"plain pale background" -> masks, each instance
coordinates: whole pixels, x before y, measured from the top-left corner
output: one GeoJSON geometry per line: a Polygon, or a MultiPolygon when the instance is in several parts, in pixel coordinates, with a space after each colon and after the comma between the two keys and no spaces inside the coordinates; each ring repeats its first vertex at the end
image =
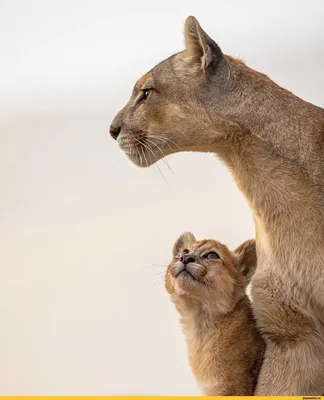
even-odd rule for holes
{"type": "Polygon", "coordinates": [[[135,81],[158,62],[183,48],[183,25],[187,15],[195,15],[203,27],[219,44],[225,53],[240,57],[252,67],[267,74],[278,83],[311,102],[324,107],[324,1],[243,0],[181,1],[65,1],[0,0],[0,210],[1,214],[0,287],[0,395],[193,395],[199,393],[187,363],[186,349],[176,313],[165,292],[163,283],[164,269],[155,265],[168,265],[174,240],[185,230],[191,230],[199,238],[216,238],[233,247],[254,234],[250,210],[225,167],[212,155],[190,154],[172,155],[168,159],[175,176],[160,161],[160,167],[168,183],[168,187],[156,168],[138,169],[129,162],[108,134],[108,127],[113,117],[129,98],[135,81]]]}

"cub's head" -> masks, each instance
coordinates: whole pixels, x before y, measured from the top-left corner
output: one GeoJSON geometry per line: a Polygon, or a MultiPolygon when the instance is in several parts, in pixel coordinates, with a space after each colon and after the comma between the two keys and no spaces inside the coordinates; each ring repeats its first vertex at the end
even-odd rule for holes
{"type": "Polygon", "coordinates": [[[166,155],[181,151],[195,151],[208,152],[213,151],[213,146],[231,130],[237,129],[237,125],[229,120],[230,110],[235,108],[235,102],[242,97],[236,94],[233,76],[230,65],[234,59],[224,55],[219,47],[200,26],[197,20],[193,17],[189,17],[185,24],[185,50],[163,61],[142,77],[136,83],[129,101],[113,120],[110,129],[111,136],[118,141],[119,146],[134,163],[141,167],[148,167],[166,155]]]}
{"type": "Polygon", "coordinates": [[[246,285],[248,284],[256,268],[257,260],[254,240],[247,240],[232,252],[224,245],[217,241],[213,240],[208,240],[196,241],[195,237],[191,233],[187,232],[180,236],[174,245],[173,252],[173,259],[167,270],[165,278],[165,285],[168,292],[172,295],[173,299],[180,297],[199,300],[204,303],[212,302],[221,309],[225,311],[233,307],[236,303],[244,294],[246,285]]]}

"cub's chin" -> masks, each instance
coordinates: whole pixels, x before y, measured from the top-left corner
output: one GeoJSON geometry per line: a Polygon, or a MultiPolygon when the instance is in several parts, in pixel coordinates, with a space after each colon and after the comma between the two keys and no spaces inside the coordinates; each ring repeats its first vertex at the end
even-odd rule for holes
{"type": "Polygon", "coordinates": [[[184,292],[190,293],[191,292],[196,292],[199,287],[202,284],[198,280],[191,275],[188,271],[182,271],[175,279],[175,286],[176,292],[178,292],[177,288],[178,289],[183,293],[184,292]]]}

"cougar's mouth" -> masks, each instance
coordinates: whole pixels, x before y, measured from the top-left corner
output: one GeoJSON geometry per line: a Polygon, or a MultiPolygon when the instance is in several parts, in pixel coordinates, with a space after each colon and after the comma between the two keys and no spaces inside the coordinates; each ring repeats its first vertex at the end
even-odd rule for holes
{"type": "Polygon", "coordinates": [[[132,162],[136,165],[140,167],[148,167],[155,163],[168,154],[165,153],[164,143],[158,145],[154,139],[154,137],[150,137],[150,139],[141,132],[137,133],[138,134],[119,135],[117,141],[120,148],[132,162]]]}

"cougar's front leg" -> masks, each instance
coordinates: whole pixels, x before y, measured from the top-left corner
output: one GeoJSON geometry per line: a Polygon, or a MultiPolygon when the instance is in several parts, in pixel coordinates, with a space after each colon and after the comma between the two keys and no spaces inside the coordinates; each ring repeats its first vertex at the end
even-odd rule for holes
{"type": "Polygon", "coordinates": [[[323,347],[319,353],[316,343],[311,342],[297,342],[294,344],[286,342],[278,343],[267,340],[267,347],[263,364],[260,372],[255,395],[260,396],[304,396],[308,395],[313,396],[317,396],[322,395],[324,388],[323,353],[323,347]]]}
{"type": "Polygon", "coordinates": [[[324,330],[317,316],[303,310],[293,305],[294,301],[289,302],[288,287],[285,292],[276,279],[271,279],[255,277],[252,283],[252,293],[254,309],[258,324],[265,339],[267,347],[259,376],[255,395],[290,396],[322,395],[324,391],[324,330]]]}

